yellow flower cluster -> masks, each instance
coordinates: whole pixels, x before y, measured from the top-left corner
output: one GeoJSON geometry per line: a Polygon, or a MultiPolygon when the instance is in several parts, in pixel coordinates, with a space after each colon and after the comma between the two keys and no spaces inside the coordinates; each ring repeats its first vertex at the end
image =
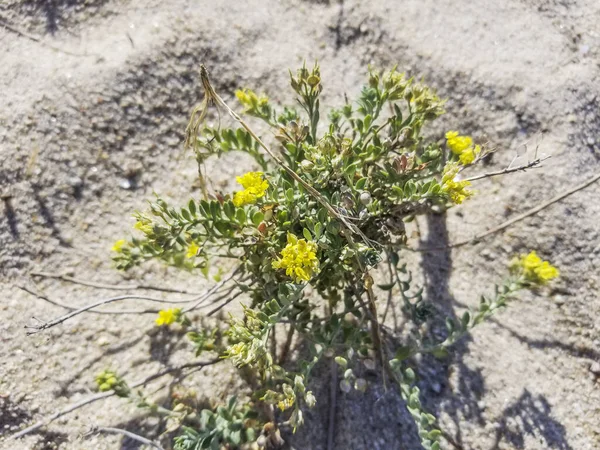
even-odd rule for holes
{"type": "Polygon", "coordinates": [[[200,247],[194,242],[192,242],[189,246],[186,253],[186,257],[188,258],[192,258],[196,256],[198,251],[200,247]]]}
{"type": "Polygon", "coordinates": [[[544,284],[553,279],[558,277],[560,273],[558,269],[550,264],[548,261],[544,261],[539,257],[535,251],[531,251],[528,255],[521,255],[513,261],[511,265],[513,270],[521,272],[525,277],[529,281],[541,284],[544,284]]]}
{"type": "Polygon", "coordinates": [[[109,370],[105,370],[96,376],[96,382],[100,391],[104,392],[112,390],[119,382],[118,375],[114,372],[109,370]]]}
{"type": "Polygon", "coordinates": [[[153,230],[153,228],[150,220],[146,218],[138,218],[134,226],[134,229],[138,230],[145,234],[150,234],[153,230]]]}
{"type": "Polygon", "coordinates": [[[319,262],[316,255],[317,249],[316,243],[302,239],[298,239],[295,235],[288,233],[287,238],[287,245],[281,252],[282,257],[272,262],[272,267],[276,269],[286,269],[286,275],[291,277],[295,282],[309,281],[319,269],[319,262]]]}
{"type": "Polygon", "coordinates": [[[444,168],[442,175],[442,191],[446,193],[450,198],[451,201],[456,204],[460,204],[467,198],[472,196],[474,193],[466,188],[472,184],[468,181],[456,181],[455,179],[458,173],[459,168],[456,163],[448,163],[444,168]]]}
{"type": "Polygon", "coordinates": [[[445,136],[447,141],[447,145],[454,154],[459,156],[459,160],[461,164],[466,165],[473,163],[476,158],[481,152],[481,147],[478,145],[473,146],[473,139],[469,136],[462,136],[456,131],[448,131],[445,136]]]}
{"type": "Polygon", "coordinates": [[[255,203],[257,199],[263,197],[270,184],[263,178],[263,172],[249,172],[240,177],[236,177],[237,182],[245,189],[243,191],[239,191],[234,194],[233,203],[237,207],[255,203]]]}
{"type": "Polygon", "coordinates": [[[160,326],[167,325],[167,326],[173,323],[178,319],[181,314],[181,308],[169,308],[171,309],[162,310],[158,312],[158,317],[155,321],[156,325],[160,326]]]}
{"type": "Polygon", "coordinates": [[[245,89],[243,90],[236,90],[235,94],[240,103],[245,106],[247,110],[251,110],[255,108],[265,106],[268,102],[268,98],[264,95],[258,95],[253,91],[249,89],[245,89]]]}
{"type": "Polygon", "coordinates": [[[112,251],[119,253],[121,253],[123,249],[127,244],[127,241],[123,239],[116,241],[112,248],[112,251]]]}

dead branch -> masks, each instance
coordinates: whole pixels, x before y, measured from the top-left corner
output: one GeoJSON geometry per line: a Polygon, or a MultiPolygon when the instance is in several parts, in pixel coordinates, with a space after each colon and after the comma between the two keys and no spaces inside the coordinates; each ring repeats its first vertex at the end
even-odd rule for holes
{"type": "Polygon", "coordinates": [[[211,288],[204,293],[202,297],[197,299],[198,300],[195,304],[185,308],[182,311],[183,313],[191,311],[199,307],[208,297],[214,293],[223,286],[229,281],[234,278],[234,277],[241,269],[240,265],[233,270],[225,277],[211,288]]]}
{"type": "Polygon", "coordinates": [[[80,57],[95,56],[99,55],[92,54],[72,52],[46,43],[40,38],[33,35],[20,30],[14,26],[8,23],[6,19],[0,16],[0,25],[9,31],[13,33],[37,43],[49,49],[66,54],[72,56],[80,57]]]}
{"type": "Polygon", "coordinates": [[[110,427],[95,427],[88,433],[85,435],[95,434],[101,432],[121,434],[141,443],[150,446],[159,450],[164,450],[164,448],[157,443],[151,440],[144,437],[123,429],[110,427]]]}
{"type": "MultiPolygon", "coordinates": [[[[25,286],[17,285],[16,287],[40,299],[52,304],[63,308],[69,310],[74,311],[78,309],[77,307],[71,306],[50,298],[25,286]]],[[[160,310],[156,309],[146,309],[144,310],[90,310],[89,313],[100,314],[147,314],[151,313],[156,314],[160,310]]]]}
{"type": "Polygon", "coordinates": [[[497,171],[489,172],[471,177],[465,179],[464,181],[473,181],[494,176],[503,175],[519,171],[525,171],[529,169],[536,168],[541,168],[540,163],[548,159],[552,156],[547,156],[545,157],[539,158],[517,167],[510,167],[510,164],[507,168],[497,171]]]}
{"type": "Polygon", "coordinates": [[[35,272],[30,272],[30,276],[36,276],[56,279],[86,286],[104,289],[115,290],[151,290],[172,293],[177,293],[191,295],[200,295],[203,293],[185,290],[159,286],[143,284],[138,284],[124,285],[101,283],[79,279],[63,274],[58,274],[46,272],[35,272]]]}
{"type": "Polygon", "coordinates": [[[588,187],[600,179],[600,173],[597,174],[581,184],[554,197],[546,202],[543,203],[489,230],[479,234],[472,238],[468,239],[446,246],[427,248],[409,249],[418,252],[441,251],[461,247],[469,244],[476,243],[485,238],[501,231],[526,218],[534,215],[541,211],[575,193],[588,187]]]}
{"type": "MultiPolygon", "coordinates": [[[[43,419],[21,431],[12,435],[11,439],[18,439],[47,425],[53,421],[61,417],[82,407],[100,400],[116,395],[114,391],[109,391],[96,394],[71,405],[43,419]]],[[[136,388],[147,384],[154,380],[162,377],[171,373],[178,372],[190,368],[202,368],[225,360],[217,358],[209,361],[190,363],[175,367],[169,368],[154,374],[138,382],[131,384],[130,388],[136,388]]]]}
{"type": "MultiPolygon", "coordinates": [[[[26,326],[24,327],[35,330],[27,332],[28,335],[34,334],[62,323],[71,318],[85,312],[100,306],[111,303],[128,299],[132,299],[163,303],[164,303],[164,300],[155,298],[136,295],[125,295],[104,299],[99,301],[85,306],[47,322],[43,322],[39,325],[31,326],[26,326]]],[[[167,302],[170,303],[178,303],[176,302],[167,302]]]]}

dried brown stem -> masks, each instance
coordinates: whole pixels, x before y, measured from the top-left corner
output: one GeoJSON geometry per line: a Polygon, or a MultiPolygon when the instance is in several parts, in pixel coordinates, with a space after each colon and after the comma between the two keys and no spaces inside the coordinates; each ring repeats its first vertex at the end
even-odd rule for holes
{"type": "Polygon", "coordinates": [[[94,427],[88,434],[93,434],[101,432],[117,434],[121,434],[131,439],[160,450],[164,450],[164,448],[157,443],[151,440],[144,437],[123,429],[110,427],[94,427]]]}
{"type": "Polygon", "coordinates": [[[465,179],[465,181],[473,181],[500,175],[503,175],[519,171],[525,171],[532,168],[539,168],[540,163],[550,158],[552,156],[547,156],[545,157],[539,158],[517,167],[508,167],[504,169],[497,171],[489,172],[482,174],[470,177],[465,179]]]}
{"type": "Polygon", "coordinates": [[[85,54],[73,52],[66,50],[60,48],[46,43],[40,38],[20,30],[12,25],[4,18],[0,16],[0,25],[9,31],[16,34],[20,36],[28,39],[41,45],[52,50],[66,54],[72,56],[80,57],[93,56],[99,56],[92,54],[85,54]]]}
{"type": "Polygon", "coordinates": [[[155,286],[155,285],[140,284],[122,285],[116,284],[100,283],[92,281],[79,279],[63,274],[58,274],[47,272],[31,272],[30,275],[48,278],[52,278],[86,286],[104,289],[115,290],[135,290],[139,289],[144,290],[152,290],[170,293],[177,293],[191,295],[200,295],[203,293],[172,288],[155,286]]]}
{"type": "MultiPolygon", "coordinates": [[[[11,439],[18,439],[47,425],[53,421],[82,407],[100,400],[116,395],[114,391],[109,391],[96,394],[71,405],[39,421],[33,425],[12,435],[11,439]]],[[[147,384],[154,380],[162,377],[171,373],[178,372],[190,368],[194,368],[203,367],[215,364],[224,360],[220,358],[209,361],[190,363],[175,367],[169,368],[154,374],[138,382],[131,384],[130,388],[136,388],[147,384]]]]}
{"type": "Polygon", "coordinates": [[[443,251],[453,248],[461,247],[469,244],[476,243],[489,236],[499,232],[528,217],[532,216],[554,204],[575,193],[588,187],[599,180],[600,180],[600,172],[586,181],[579,185],[562,193],[543,203],[489,230],[479,234],[472,238],[461,241],[447,246],[443,246],[427,248],[410,249],[418,252],[443,251]]]}
{"type": "MultiPolygon", "coordinates": [[[[19,284],[18,288],[40,299],[57,306],[73,311],[77,310],[78,308],[58,301],[50,298],[25,286],[20,286],[19,284]]],[[[144,310],[90,310],[89,313],[100,314],[147,314],[151,313],[155,314],[160,310],[156,309],[146,309],[144,310]]]]}

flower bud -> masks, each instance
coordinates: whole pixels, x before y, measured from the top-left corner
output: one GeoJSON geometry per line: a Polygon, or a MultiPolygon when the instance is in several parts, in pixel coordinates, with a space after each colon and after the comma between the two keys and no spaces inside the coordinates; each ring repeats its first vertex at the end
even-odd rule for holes
{"type": "Polygon", "coordinates": [[[355,389],[359,391],[364,393],[366,391],[367,387],[367,383],[365,379],[361,378],[357,378],[355,382],[355,389]]]}
{"type": "Polygon", "coordinates": [[[306,394],[305,399],[305,401],[308,407],[310,408],[314,407],[316,403],[316,399],[312,391],[308,391],[306,394]]]}
{"type": "Polygon", "coordinates": [[[363,205],[367,206],[368,205],[372,202],[372,198],[370,193],[365,191],[360,194],[360,201],[363,205]]]}
{"type": "Polygon", "coordinates": [[[335,362],[340,366],[343,368],[346,368],[348,363],[346,359],[340,356],[336,356],[338,357],[335,357],[335,362]]]}

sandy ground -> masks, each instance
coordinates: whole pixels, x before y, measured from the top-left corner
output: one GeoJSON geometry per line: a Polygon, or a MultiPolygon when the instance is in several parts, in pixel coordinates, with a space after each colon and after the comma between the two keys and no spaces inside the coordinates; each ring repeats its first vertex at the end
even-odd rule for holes
{"type": "MultiPolygon", "coordinates": [[[[250,86],[268,93],[275,102],[290,102],[287,69],[317,58],[321,62],[326,106],[341,104],[344,93],[355,94],[365,79],[366,64],[387,68],[394,66],[425,77],[447,100],[447,114],[431,133],[456,127],[500,148],[490,164],[475,171],[504,169],[518,153],[523,163],[539,143],[539,153],[554,155],[540,170],[477,182],[479,196],[443,216],[421,221],[423,246],[456,242],[517,215],[600,171],[600,4],[595,0],[510,0],[503,2],[454,0],[360,1],[168,1],[121,0],[69,1],[6,0],[0,7],[0,447],[10,449],[133,449],[138,444],[115,435],[80,437],[94,425],[123,427],[156,437],[157,423],[136,417],[135,408],[115,398],[80,410],[17,443],[2,439],[32,422],[90,394],[95,372],[111,365],[134,381],[167,365],[185,361],[186,352],[173,336],[152,328],[152,316],[83,315],[45,333],[26,338],[24,327],[36,317],[48,319],[65,311],[18,289],[25,285],[63,303],[80,306],[112,292],[28,276],[34,270],[71,273],[81,278],[117,283],[127,278],[199,291],[206,281],[152,264],[123,276],[110,267],[110,244],[130,232],[132,210],[142,208],[154,191],[179,203],[195,194],[196,165],[182,151],[182,137],[190,107],[199,100],[198,66],[205,63],[223,97],[230,98],[237,87],[250,86]],[[3,23],[39,39],[34,40],[3,27],[3,23]]],[[[423,360],[420,383],[426,403],[460,447],[466,449],[529,449],[590,450],[600,448],[600,391],[596,364],[600,363],[600,190],[597,184],[482,242],[455,250],[408,256],[413,265],[421,265],[431,285],[427,295],[438,308],[456,316],[504,275],[504,264],[513,254],[534,248],[558,265],[564,275],[554,290],[527,295],[460,344],[446,361],[423,360]]],[[[418,449],[414,431],[398,397],[375,382],[367,394],[338,394],[335,449],[418,449]]],[[[297,449],[325,449],[329,377],[326,364],[314,384],[323,401],[307,415],[306,432],[291,439],[297,449]]],[[[237,382],[220,368],[208,368],[185,381],[191,387],[215,397],[224,396],[237,382]]],[[[211,175],[225,185],[248,165],[242,158],[211,162],[211,175]]],[[[147,307],[131,302],[126,308],[147,307]]]]}

